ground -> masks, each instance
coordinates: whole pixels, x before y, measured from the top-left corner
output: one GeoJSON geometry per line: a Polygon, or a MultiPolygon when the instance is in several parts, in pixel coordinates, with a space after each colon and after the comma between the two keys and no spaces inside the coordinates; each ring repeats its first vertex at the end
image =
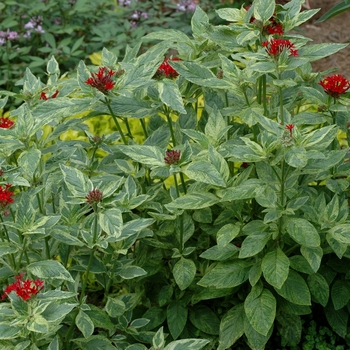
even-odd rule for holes
{"type": "MultiPolygon", "coordinates": [[[[331,8],[343,0],[309,0],[312,9],[322,8],[312,19],[311,19],[301,27],[301,34],[313,40],[313,43],[332,43],[330,42],[346,43],[350,43],[350,10],[344,12],[324,22],[319,23],[315,21],[319,18],[331,8]]],[[[348,79],[350,80],[350,45],[338,53],[331,56],[315,62],[313,65],[315,71],[324,71],[328,69],[337,68],[337,73],[344,75],[348,79]]]]}

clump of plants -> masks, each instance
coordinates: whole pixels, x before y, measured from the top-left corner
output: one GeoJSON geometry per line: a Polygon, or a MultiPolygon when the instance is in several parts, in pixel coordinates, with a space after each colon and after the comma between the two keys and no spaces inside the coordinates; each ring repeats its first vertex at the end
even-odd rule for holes
{"type": "Polygon", "coordinates": [[[90,67],[80,60],[75,76],[62,74],[57,60],[52,56],[46,67],[47,79],[44,84],[28,67],[20,93],[3,92],[0,108],[6,108],[8,98],[22,99],[20,106],[2,118],[0,131],[1,205],[0,277],[3,290],[0,317],[0,344],[4,347],[20,349],[87,349],[96,348],[128,350],[141,349],[229,349],[238,347],[264,350],[278,333],[283,347],[297,346],[302,340],[304,317],[317,308],[327,322],[325,326],[347,342],[350,297],[348,275],[350,232],[348,193],[349,182],[348,111],[350,82],[339,72],[313,73],[310,62],[340,51],[346,44],[311,44],[307,38],[290,31],[312,17],[318,10],[301,11],[302,1],[294,0],[278,6],[273,0],[255,0],[250,8],[226,8],[215,11],[224,24],[214,24],[198,5],[191,20],[192,35],[173,29],[147,34],[120,58],[111,50],[103,48],[100,67],[90,67]],[[112,120],[115,126],[112,133],[94,133],[87,122],[96,118],[112,120]],[[141,49],[142,42],[150,47],[144,53],[141,49]]]}
{"type": "MultiPolygon", "coordinates": [[[[0,78],[0,89],[18,92],[20,88],[17,82],[21,80],[27,67],[44,82],[46,78],[45,67],[50,57],[54,55],[62,70],[67,74],[75,71],[80,60],[88,60],[88,57],[101,52],[104,46],[108,48],[120,57],[124,55],[127,46],[132,45],[143,36],[151,31],[170,28],[190,32],[190,20],[198,3],[191,0],[167,1],[109,0],[83,1],[72,0],[50,1],[34,0],[27,4],[22,1],[3,1],[0,5],[0,53],[2,74],[0,78]]],[[[224,4],[216,1],[201,0],[200,6],[214,15],[214,9],[218,8],[224,4]]],[[[235,2],[233,6],[238,7],[240,3],[235,2]]]]}

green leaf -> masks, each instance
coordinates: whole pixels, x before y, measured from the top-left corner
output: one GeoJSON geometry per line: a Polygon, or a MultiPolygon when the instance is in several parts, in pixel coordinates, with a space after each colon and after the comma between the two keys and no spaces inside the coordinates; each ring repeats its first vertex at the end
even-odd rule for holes
{"type": "Polygon", "coordinates": [[[126,307],[124,302],[121,300],[116,298],[108,297],[107,302],[105,308],[108,315],[114,318],[122,315],[126,311],[126,307]]]}
{"type": "Polygon", "coordinates": [[[0,242],[0,257],[4,256],[8,254],[13,254],[17,252],[18,250],[18,249],[12,242],[8,242],[4,241],[6,242],[0,242]]]}
{"type": "Polygon", "coordinates": [[[239,258],[241,259],[253,256],[257,254],[265,248],[266,243],[270,240],[271,234],[270,232],[256,232],[246,237],[243,242],[239,253],[239,258]]]}
{"type": "Polygon", "coordinates": [[[4,322],[5,323],[0,323],[0,338],[1,340],[8,339],[18,339],[17,336],[22,330],[22,327],[17,327],[13,325],[10,325],[4,322]]]}
{"type": "Polygon", "coordinates": [[[209,159],[210,163],[214,165],[214,166],[217,170],[222,176],[225,183],[229,180],[230,176],[230,171],[227,163],[223,156],[218,152],[216,151],[214,147],[210,145],[209,148],[209,159]]]}
{"type": "Polygon", "coordinates": [[[75,323],[77,327],[82,333],[85,339],[89,337],[93,334],[94,330],[94,325],[91,319],[84,311],[80,310],[79,311],[79,312],[77,316],[76,315],[75,323]]]}
{"type": "Polygon", "coordinates": [[[220,325],[219,340],[219,345],[218,350],[224,350],[230,348],[244,333],[244,322],[245,318],[244,303],[238,304],[232,308],[222,317],[220,325]]]}
{"type": "Polygon", "coordinates": [[[318,60],[331,55],[345,48],[349,44],[329,43],[324,43],[322,44],[313,44],[307,45],[299,49],[299,55],[304,58],[305,58],[310,62],[318,60]]]}
{"type": "Polygon", "coordinates": [[[210,69],[193,61],[189,62],[171,61],[171,66],[182,76],[187,80],[195,84],[212,88],[227,89],[232,86],[228,83],[221,79],[218,79],[210,69]]]}
{"type": "Polygon", "coordinates": [[[50,343],[47,349],[48,350],[60,350],[59,337],[57,334],[55,337],[50,343]]]}
{"type": "Polygon", "coordinates": [[[159,93],[161,101],[166,105],[175,111],[179,112],[180,113],[185,114],[187,113],[184,107],[182,96],[179,89],[178,85],[172,80],[167,79],[163,79],[163,80],[157,82],[157,86],[159,93]]]}
{"type": "Polygon", "coordinates": [[[219,319],[215,313],[208,306],[202,305],[195,305],[190,309],[189,318],[191,322],[196,328],[203,332],[207,334],[214,335],[219,335],[219,331],[220,323],[219,319]]]}
{"type": "Polygon", "coordinates": [[[285,158],[287,164],[295,168],[302,168],[306,166],[308,160],[307,153],[304,147],[298,146],[300,147],[293,147],[289,149],[286,153],[285,158]]]}
{"type": "Polygon", "coordinates": [[[347,281],[340,280],[336,280],[333,284],[331,290],[331,297],[335,311],[336,310],[342,309],[345,305],[347,305],[350,299],[350,283],[347,281]]]}
{"type": "Polygon", "coordinates": [[[300,218],[292,218],[287,221],[286,228],[287,231],[294,241],[306,247],[315,248],[320,247],[320,237],[315,227],[308,221],[304,219],[300,218]]]}
{"type": "Polygon", "coordinates": [[[333,17],[337,15],[350,9],[350,4],[345,1],[342,2],[338,4],[333,7],[319,18],[316,22],[322,22],[328,20],[333,17]]]}
{"type": "Polygon", "coordinates": [[[227,224],[220,228],[220,229],[217,233],[216,237],[218,246],[219,248],[223,248],[224,247],[234,239],[240,232],[240,225],[236,224],[227,224]]]}
{"type": "Polygon", "coordinates": [[[162,151],[160,147],[155,146],[139,145],[119,145],[118,148],[125,154],[135,161],[146,165],[153,166],[164,166],[165,164],[164,159],[165,155],[165,151],[162,151]]]}
{"type": "Polygon", "coordinates": [[[216,106],[213,108],[207,106],[208,114],[209,112],[209,117],[207,122],[205,126],[205,134],[208,138],[213,146],[218,146],[220,143],[220,141],[230,128],[226,126],[226,122],[224,118],[216,106]]]}
{"type": "Polygon", "coordinates": [[[164,347],[165,341],[163,330],[163,327],[161,327],[156,333],[153,337],[152,342],[154,348],[157,349],[162,349],[164,347]]]}
{"type": "Polygon", "coordinates": [[[249,275],[249,271],[250,267],[248,263],[241,260],[236,259],[226,262],[220,262],[216,265],[210,270],[204,276],[198,283],[200,286],[207,287],[226,288],[230,288],[238,286],[244,283],[248,279],[249,275]]]}
{"type": "Polygon", "coordinates": [[[208,192],[209,193],[195,193],[187,194],[181,197],[176,198],[175,200],[165,206],[168,210],[181,209],[201,209],[206,208],[212,206],[220,201],[218,197],[213,194],[208,192]]]}
{"type": "Polygon", "coordinates": [[[49,322],[53,322],[57,323],[62,321],[65,316],[69,314],[74,307],[78,305],[78,304],[59,303],[55,302],[48,305],[42,314],[43,317],[49,322]]]}
{"type": "Polygon", "coordinates": [[[312,268],[314,272],[317,272],[320,267],[322,258],[323,256],[323,249],[320,247],[310,247],[302,246],[300,250],[302,255],[303,255],[308,262],[312,268]]]}
{"type": "Polygon", "coordinates": [[[269,20],[274,14],[275,10],[275,1],[273,0],[255,0],[254,3],[254,17],[258,20],[266,24],[269,20]]]}
{"type": "Polygon", "coordinates": [[[111,208],[105,210],[98,213],[98,221],[102,229],[109,235],[117,238],[121,235],[123,223],[122,214],[120,210],[116,208],[111,208]]]}
{"type": "Polygon", "coordinates": [[[332,303],[328,303],[328,304],[324,309],[325,314],[328,322],[336,333],[341,337],[344,338],[347,336],[348,332],[347,327],[349,315],[348,311],[344,309],[334,310],[332,303]]]}
{"type": "Polygon", "coordinates": [[[274,322],[276,314],[276,300],[272,293],[268,290],[264,289],[260,295],[256,296],[255,293],[249,293],[245,300],[244,305],[245,312],[248,320],[252,327],[259,333],[265,336],[268,334],[274,322]]]}
{"type": "Polygon", "coordinates": [[[233,244],[228,243],[224,246],[215,245],[211,247],[205,251],[200,255],[200,257],[205,259],[217,261],[223,261],[228,259],[232,257],[238,253],[239,249],[238,247],[237,247],[233,244]]]}
{"type": "Polygon", "coordinates": [[[205,30],[209,24],[209,18],[207,14],[199,7],[201,6],[196,6],[194,14],[192,16],[191,22],[192,34],[193,32],[193,37],[197,39],[202,37],[205,30]]]}
{"type": "Polygon", "coordinates": [[[338,131],[335,125],[331,125],[320,128],[308,133],[303,139],[303,144],[306,150],[322,150],[326,149],[328,145],[330,145],[336,136],[338,131]]]}
{"type": "Polygon", "coordinates": [[[102,50],[102,61],[101,59],[102,66],[109,67],[111,67],[115,65],[117,61],[117,56],[112,52],[108,50],[104,47],[102,50]]]}
{"type": "Polygon", "coordinates": [[[226,188],[224,192],[224,194],[222,198],[222,201],[230,201],[254,198],[263,192],[262,182],[258,179],[249,179],[238,185],[238,186],[226,188]]]}
{"type": "Polygon", "coordinates": [[[329,232],[333,238],[341,243],[350,244],[350,224],[339,224],[330,229],[329,232]]]}
{"type": "Polygon", "coordinates": [[[288,277],[290,263],[288,258],[282,250],[278,246],[275,250],[268,253],[263,257],[261,267],[264,277],[268,283],[278,289],[281,288],[288,277]]]}
{"type": "Polygon", "coordinates": [[[39,164],[41,157],[41,153],[39,150],[35,149],[29,149],[31,150],[26,150],[21,153],[17,159],[18,165],[18,166],[22,168],[23,174],[26,178],[32,179],[35,172],[39,164]]]}
{"type": "Polygon", "coordinates": [[[209,340],[193,339],[183,339],[185,340],[180,340],[174,341],[168,344],[164,349],[165,350],[199,350],[209,343],[209,340]]]}
{"type": "Polygon", "coordinates": [[[72,196],[77,197],[85,197],[89,192],[93,190],[93,185],[91,181],[87,176],[77,169],[67,166],[60,164],[60,166],[63,176],[64,181],[72,195],[72,196]]]}
{"type": "Polygon", "coordinates": [[[191,163],[186,167],[184,169],[184,174],[190,178],[202,183],[210,184],[215,186],[226,187],[226,183],[223,177],[213,164],[209,162],[203,161],[196,161],[191,163]]]}
{"type": "Polygon", "coordinates": [[[68,271],[64,267],[62,264],[55,260],[45,260],[32,263],[27,266],[27,271],[37,277],[44,279],[63,280],[68,281],[74,283],[74,280],[68,271]]]}
{"type": "Polygon", "coordinates": [[[195,276],[196,272],[196,266],[194,262],[192,260],[188,259],[182,257],[174,266],[173,269],[173,275],[176,283],[179,287],[181,290],[185,290],[192,282],[195,276]]]}
{"type": "Polygon", "coordinates": [[[251,349],[258,350],[264,350],[266,344],[272,333],[273,327],[270,328],[269,333],[265,336],[255,330],[251,325],[247,317],[245,317],[244,326],[244,331],[247,338],[247,344],[251,349]]]}
{"type": "Polygon", "coordinates": [[[177,339],[180,335],[184,329],[186,324],[188,315],[188,311],[187,307],[185,307],[181,301],[177,300],[172,300],[174,301],[171,301],[167,308],[167,322],[169,330],[173,339],[177,339]]]}
{"type": "Polygon", "coordinates": [[[304,279],[296,272],[290,269],[289,272],[288,278],[280,289],[274,288],[277,293],[284,298],[292,303],[299,305],[311,305],[311,297],[309,289],[304,279]]]}
{"type": "Polygon", "coordinates": [[[117,269],[116,272],[118,275],[125,279],[131,279],[142,276],[146,275],[148,273],[142,268],[137,266],[127,265],[129,266],[124,266],[120,268],[117,269]]]}
{"type": "Polygon", "coordinates": [[[329,286],[326,280],[321,274],[317,273],[308,276],[307,281],[311,294],[315,300],[319,303],[324,307],[327,305],[329,298],[329,286]]]}
{"type": "Polygon", "coordinates": [[[49,323],[45,318],[38,314],[34,314],[31,318],[29,322],[27,323],[26,328],[30,331],[36,333],[44,333],[44,334],[48,333],[49,329],[49,323]]]}
{"type": "Polygon", "coordinates": [[[150,321],[149,319],[143,318],[140,318],[133,320],[130,325],[132,327],[137,328],[141,328],[147,325],[150,321]]]}

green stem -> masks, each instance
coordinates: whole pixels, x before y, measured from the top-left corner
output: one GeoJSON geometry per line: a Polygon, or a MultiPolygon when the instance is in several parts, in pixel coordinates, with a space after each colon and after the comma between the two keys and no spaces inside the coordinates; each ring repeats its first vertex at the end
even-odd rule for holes
{"type": "Polygon", "coordinates": [[[284,117],[283,100],[283,95],[282,88],[280,87],[278,88],[279,94],[280,110],[280,116],[281,124],[284,125],[284,117]]]}
{"type": "Polygon", "coordinates": [[[172,143],[173,143],[173,147],[177,146],[176,145],[176,141],[174,132],[172,122],[172,120],[169,114],[167,112],[166,115],[170,131],[171,135],[172,143]]]}
{"type": "MultiPolygon", "coordinates": [[[[169,114],[171,113],[165,113],[167,118],[168,123],[171,135],[172,142],[174,148],[176,145],[176,141],[174,132],[172,124],[172,121],[170,116],[169,114]]],[[[183,191],[186,195],[187,191],[187,190],[184,177],[182,173],[180,171],[180,177],[183,190],[183,191]]]]}
{"type": "Polygon", "coordinates": [[[105,103],[106,104],[109,111],[116,125],[117,129],[120,134],[124,144],[127,145],[128,143],[126,138],[123,132],[115,114],[114,113],[110,105],[110,101],[106,98],[105,103]]]}
{"type": "Polygon", "coordinates": [[[90,164],[89,169],[90,167],[89,176],[90,177],[91,177],[93,172],[93,164],[95,157],[98,147],[99,146],[94,146],[92,155],[90,160],[90,164]]]}
{"type": "MultiPolygon", "coordinates": [[[[9,236],[6,226],[5,227],[2,215],[0,215],[0,219],[6,236],[6,238],[9,243],[11,242],[9,236]]],[[[10,259],[12,268],[17,272],[15,259],[13,254],[11,254],[9,255],[10,259]]],[[[1,234],[0,232],[1,239],[3,242],[5,241],[2,230],[0,230],[1,234]]]]}
{"type": "Polygon", "coordinates": [[[131,130],[128,120],[128,118],[123,118],[123,120],[126,126],[128,134],[131,139],[133,139],[132,131],[131,130]]]}
{"type": "Polygon", "coordinates": [[[146,126],[144,119],[140,119],[141,125],[144,133],[145,139],[147,139],[149,135],[148,134],[146,126]]]}
{"type": "Polygon", "coordinates": [[[92,264],[94,255],[96,250],[96,246],[95,245],[97,238],[98,222],[98,218],[97,205],[95,204],[93,210],[94,208],[94,216],[93,235],[93,242],[94,246],[90,253],[90,255],[88,265],[86,270],[80,297],[80,304],[82,304],[83,299],[85,295],[86,285],[87,287],[88,276],[91,269],[92,264]]]}

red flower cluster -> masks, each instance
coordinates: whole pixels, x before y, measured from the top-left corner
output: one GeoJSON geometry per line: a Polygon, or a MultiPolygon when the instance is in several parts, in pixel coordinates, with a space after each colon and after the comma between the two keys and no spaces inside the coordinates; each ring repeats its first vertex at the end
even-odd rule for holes
{"type": "Polygon", "coordinates": [[[292,131],[294,127],[294,125],[292,124],[287,124],[286,127],[286,129],[290,131],[290,137],[292,137],[292,131]]]}
{"type": "Polygon", "coordinates": [[[97,73],[92,73],[90,78],[86,80],[85,84],[90,85],[105,94],[110,90],[112,90],[116,82],[112,80],[112,78],[116,72],[110,69],[109,71],[106,67],[100,67],[97,73]]]}
{"type": "Polygon", "coordinates": [[[9,189],[13,186],[10,184],[6,184],[5,186],[1,186],[0,189],[0,208],[1,210],[5,209],[8,205],[14,202],[14,199],[12,198],[14,195],[14,193],[9,189]]]}
{"type": "Polygon", "coordinates": [[[6,288],[2,296],[2,300],[4,300],[8,295],[10,293],[14,291],[20,297],[25,301],[29,299],[34,295],[38,294],[41,289],[42,291],[44,282],[43,281],[38,279],[34,280],[26,279],[28,280],[22,280],[24,274],[19,274],[21,275],[15,276],[15,282],[7,287],[6,288]]]}
{"type": "Polygon", "coordinates": [[[59,90],[55,90],[57,91],[50,97],[47,97],[45,92],[43,91],[42,93],[41,91],[40,100],[47,100],[51,98],[56,98],[58,96],[59,92],[59,90]]]}
{"type": "Polygon", "coordinates": [[[282,53],[285,50],[289,50],[290,54],[293,56],[298,56],[298,50],[294,48],[294,44],[289,41],[290,40],[282,39],[271,39],[270,41],[266,41],[262,43],[262,47],[266,47],[266,52],[271,56],[275,56],[275,57],[282,53]]]}
{"type": "Polygon", "coordinates": [[[179,150],[171,150],[166,152],[166,155],[164,159],[165,163],[169,165],[176,164],[180,159],[181,155],[181,151],[179,150]]]}
{"type": "Polygon", "coordinates": [[[347,91],[350,87],[350,83],[344,76],[337,74],[335,74],[335,75],[327,77],[318,83],[324,88],[325,92],[331,96],[335,98],[339,98],[340,95],[346,93],[347,91]]]}
{"type": "Polygon", "coordinates": [[[87,196],[85,197],[88,204],[92,205],[101,202],[103,194],[100,190],[96,189],[93,189],[93,190],[89,192],[87,196]]]}
{"type": "Polygon", "coordinates": [[[176,57],[175,57],[173,58],[165,58],[163,62],[159,67],[156,73],[156,77],[163,78],[161,77],[170,78],[176,78],[178,75],[177,71],[172,68],[169,64],[168,62],[169,60],[174,61],[180,61],[182,60],[176,57]]]}
{"type": "Polygon", "coordinates": [[[13,121],[6,117],[0,117],[0,128],[4,128],[8,129],[12,127],[14,125],[14,121],[13,121]]]}
{"type": "Polygon", "coordinates": [[[284,33],[283,27],[281,23],[277,22],[275,18],[273,17],[269,20],[270,22],[270,24],[266,26],[263,27],[263,32],[265,32],[271,35],[283,35],[284,33]]]}

